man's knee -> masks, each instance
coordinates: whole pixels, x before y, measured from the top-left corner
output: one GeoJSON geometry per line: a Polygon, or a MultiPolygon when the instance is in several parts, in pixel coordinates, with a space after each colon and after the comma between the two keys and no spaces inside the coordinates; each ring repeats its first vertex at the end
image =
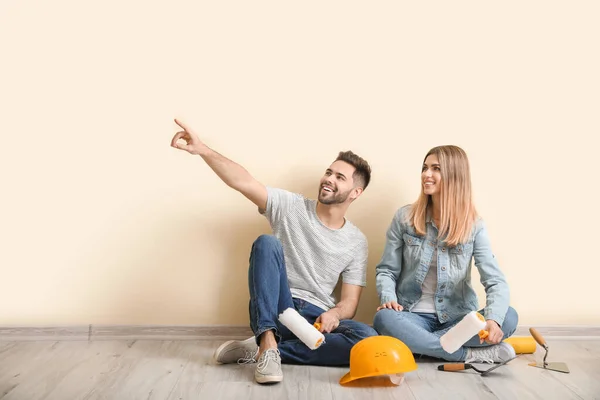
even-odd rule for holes
{"type": "Polygon", "coordinates": [[[282,245],[280,241],[273,235],[262,234],[255,240],[252,247],[252,251],[278,251],[282,250],[282,245]]]}

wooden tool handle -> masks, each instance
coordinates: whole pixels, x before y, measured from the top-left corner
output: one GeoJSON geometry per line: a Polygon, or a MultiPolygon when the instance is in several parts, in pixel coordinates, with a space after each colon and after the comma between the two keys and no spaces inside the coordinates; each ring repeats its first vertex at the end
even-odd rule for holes
{"type": "Polygon", "coordinates": [[[318,322],[316,322],[312,325],[318,330],[322,329],[321,328],[321,324],[318,322]]]}
{"type": "Polygon", "coordinates": [[[489,336],[489,332],[485,330],[480,330],[482,331],[479,331],[478,335],[480,338],[481,339],[485,339],[489,336]]]}
{"type": "Polygon", "coordinates": [[[460,371],[464,370],[469,369],[472,367],[470,364],[460,363],[455,363],[451,364],[446,364],[440,365],[438,366],[438,370],[443,371],[460,371]]]}
{"type": "Polygon", "coordinates": [[[529,330],[531,334],[538,344],[545,348],[547,347],[545,340],[543,337],[535,328],[531,327],[529,330]]]}

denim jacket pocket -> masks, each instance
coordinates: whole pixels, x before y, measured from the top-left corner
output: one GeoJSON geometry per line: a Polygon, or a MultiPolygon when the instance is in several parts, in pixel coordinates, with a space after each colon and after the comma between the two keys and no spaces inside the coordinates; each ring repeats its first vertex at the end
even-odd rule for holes
{"type": "Polygon", "coordinates": [[[464,269],[469,266],[472,257],[473,251],[473,242],[468,242],[464,244],[460,243],[456,246],[449,249],[449,253],[451,254],[451,262],[452,266],[458,269],[464,269]]]}
{"type": "MultiPolygon", "coordinates": [[[[417,237],[404,233],[402,237],[404,244],[404,256],[406,260],[420,260],[420,256],[421,246],[423,242],[422,238],[417,237]]],[[[409,264],[406,266],[410,268],[409,264]]]]}
{"type": "Polygon", "coordinates": [[[404,243],[409,246],[421,246],[423,239],[421,238],[404,233],[403,236],[404,243]]]}

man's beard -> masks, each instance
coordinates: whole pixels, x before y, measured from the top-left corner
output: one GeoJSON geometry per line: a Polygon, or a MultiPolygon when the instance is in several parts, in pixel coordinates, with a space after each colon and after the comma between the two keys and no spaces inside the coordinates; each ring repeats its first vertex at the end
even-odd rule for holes
{"type": "Polygon", "coordinates": [[[348,190],[347,192],[341,192],[337,191],[333,193],[332,192],[333,196],[329,196],[325,197],[322,194],[323,190],[320,186],[319,193],[319,202],[320,202],[325,205],[329,205],[338,204],[344,203],[347,199],[351,191],[352,190],[348,190]]]}

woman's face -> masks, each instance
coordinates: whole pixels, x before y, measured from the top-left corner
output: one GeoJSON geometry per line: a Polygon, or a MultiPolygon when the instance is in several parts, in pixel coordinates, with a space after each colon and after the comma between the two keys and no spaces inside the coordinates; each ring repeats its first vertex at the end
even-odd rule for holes
{"type": "Polygon", "coordinates": [[[423,165],[421,177],[422,181],[423,192],[427,195],[438,195],[441,191],[442,180],[441,176],[440,167],[438,159],[436,155],[430,154],[426,159],[423,165]]]}

